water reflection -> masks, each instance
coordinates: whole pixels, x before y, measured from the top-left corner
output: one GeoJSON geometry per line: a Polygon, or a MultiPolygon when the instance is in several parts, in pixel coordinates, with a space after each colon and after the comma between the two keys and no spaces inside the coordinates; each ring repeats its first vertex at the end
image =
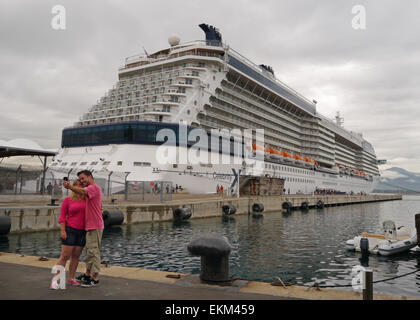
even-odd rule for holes
{"type": "Polygon", "coordinates": [[[4,235],[0,235],[0,252],[9,252],[9,237],[4,235]]]}
{"type": "Polygon", "coordinates": [[[370,267],[369,266],[369,253],[367,254],[363,254],[365,253],[361,254],[361,258],[359,259],[360,263],[360,265],[366,268],[370,267]]]}
{"type": "Polygon", "coordinates": [[[117,237],[122,238],[123,234],[123,230],[121,226],[114,226],[104,229],[103,234],[103,239],[109,237],[117,237]]]}
{"type": "MultiPolygon", "coordinates": [[[[420,267],[420,253],[411,252],[389,257],[374,256],[362,257],[360,253],[345,251],[345,241],[363,232],[380,232],[383,220],[394,220],[397,226],[404,225],[414,228],[414,217],[420,204],[420,197],[409,197],[407,200],[324,208],[318,210],[264,213],[262,217],[257,218],[252,215],[237,215],[176,222],[156,222],[113,227],[104,231],[102,243],[102,257],[109,260],[111,264],[147,268],[159,270],[199,274],[200,270],[200,258],[190,255],[187,250],[188,243],[199,234],[210,232],[226,236],[233,247],[230,257],[230,276],[238,278],[272,282],[277,275],[284,281],[300,284],[307,284],[316,280],[329,284],[351,284],[351,268],[356,265],[368,266],[374,270],[374,280],[384,279],[410,272],[420,267]]],[[[0,238],[0,251],[16,252],[31,255],[41,255],[59,258],[60,252],[59,231],[15,234],[0,238]]],[[[377,283],[374,287],[374,291],[411,296],[420,296],[420,275],[414,274],[384,283],[377,283]]]]}
{"type": "Polygon", "coordinates": [[[235,223],[235,218],[233,216],[223,215],[222,218],[222,223],[226,224],[235,223]]]}
{"type": "Polygon", "coordinates": [[[182,227],[186,228],[184,227],[190,227],[191,225],[190,221],[184,220],[180,220],[178,221],[173,221],[172,224],[174,228],[182,227]]]}

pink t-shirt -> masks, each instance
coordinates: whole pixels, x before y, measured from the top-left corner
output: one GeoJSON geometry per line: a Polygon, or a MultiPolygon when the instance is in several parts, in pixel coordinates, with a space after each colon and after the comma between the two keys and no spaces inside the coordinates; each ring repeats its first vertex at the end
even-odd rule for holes
{"type": "Polygon", "coordinates": [[[63,201],[61,206],[60,217],[58,222],[60,223],[65,222],[66,226],[72,227],[72,228],[80,230],[85,230],[85,217],[86,201],[79,201],[73,200],[69,197],[66,197],[63,201]]]}
{"type": "Polygon", "coordinates": [[[88,192],[86,200],[86,219],[85,230],[104,229],[104,224],[102,214],[102,193],[100,187],[96,184],[92,184],[85,188],[88,192]]]}

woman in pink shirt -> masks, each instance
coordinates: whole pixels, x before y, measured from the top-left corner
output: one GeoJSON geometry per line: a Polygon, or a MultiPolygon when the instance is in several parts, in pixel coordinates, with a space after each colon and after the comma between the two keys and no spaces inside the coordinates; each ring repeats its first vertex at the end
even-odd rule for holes
{"type": "MultiPolygon", "coordinates": [[[[85,196],[72,192],[69,196],[64,199],[61,207],[61,211],[59,221],[58,221],[61,227],[61,234],[62,248],[61,255],[57,263],[65,268],[67,260],[71,259],[69,267],[69,274],[67,284],[79,286],[79,283],[74,278],[76,270],[78,265],[81,252],[86,243],[85,218],[86,203],[85,196]]],[[[74,181],[73,186],[82,187],[80,182],[78,179],[74,181]]]]}

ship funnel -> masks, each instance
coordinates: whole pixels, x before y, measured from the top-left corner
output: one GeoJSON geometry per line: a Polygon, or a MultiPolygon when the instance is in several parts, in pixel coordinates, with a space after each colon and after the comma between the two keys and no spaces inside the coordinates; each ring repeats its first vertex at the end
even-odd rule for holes
{"type": "Polygon", "coordinates": [[[274,77],[274,71],[272,67],[267,65],[261,64],[260,66],[263,70],[268,72],[272,74],[274,77]]]}
{"type": "Polygon", "coordinates": [[[217,28],[213,26],[206,24],[203,23],[198,26],[205,32],[206,37],[206,41],[208,45],[217,46],[221,46],[222,44],[222,38],[221,34],[217,28]]]}

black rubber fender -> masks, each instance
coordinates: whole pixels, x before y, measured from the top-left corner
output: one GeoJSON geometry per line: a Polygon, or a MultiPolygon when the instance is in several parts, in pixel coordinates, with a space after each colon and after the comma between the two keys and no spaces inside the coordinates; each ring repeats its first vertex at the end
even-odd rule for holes
{"type": "Polygon", "coordinates": [[[291,202],[287,201],[288,202],[285,202],[282,204],[282,208],[288,211],[292,210],[293,206],[291,202]]]}
{"type": "Polygon", "coordinates": [[[234,205],[228,204],[230,205],[223,205],[222,208],[223,214],[227,215],[231,215],[236,213],[236,207],[234,205]]]}
{"type": "Polygon", "coordinates": [[[257,203],[253,204],[252,208],[252,212],[263,212],[264,210],[264,205],[261,203],[257,203]]]}
{"type": "Polygon", "coordinates": [[[9,216],[0,216],[0,235],[8,234],[10,232],[11,226],[11,220],[9,216]]]}
{"type": "Polygon", "coordinates": [[[300,210],[305,210],[305,211],[309,210],[309,203],[307,201],[303,201],[305,202],[302,202],[300,208],[302,209],[300,210]]]}
{"type": "Polygon", "coordinates": [[[323,209],[324,207],[324,202],[322,200],[318,200],[317,204],[316,205],[317,208],[319,209],[323,209]]]}
{"type": "Polygon", "coordinates": [[[104,222],[104,227],[108,227],[114,225],[121,225],[124,221],[124,215],[122,211],[116,210],[111,211],[105,210],[102,215],[104,222]]]}
{"type": "Polygon", "coordinates": [[[186,207],[184,208],[178,208],[174,210],[173,211],[173,216],[175,220],[186,220],[190,218],[192,214],[191,209],[186,207]]]}

